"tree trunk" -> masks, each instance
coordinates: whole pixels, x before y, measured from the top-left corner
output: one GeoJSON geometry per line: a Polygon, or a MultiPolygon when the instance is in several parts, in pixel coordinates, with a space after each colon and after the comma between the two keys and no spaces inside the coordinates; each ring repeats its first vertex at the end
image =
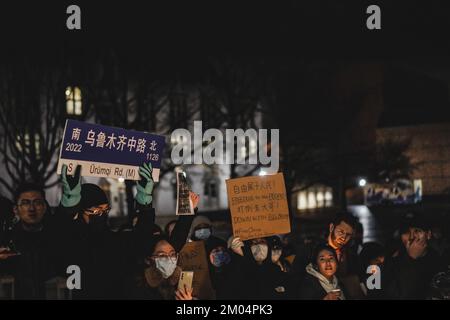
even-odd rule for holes
{"type": "Polygon", "coordinates": [[[130,224],[131,224],[135,215],[134,208],[133,185],[134,187],[135,181],[129,180],[125,180],[126,192],[126,200],[127,204],[128,220],[130,224]]]}

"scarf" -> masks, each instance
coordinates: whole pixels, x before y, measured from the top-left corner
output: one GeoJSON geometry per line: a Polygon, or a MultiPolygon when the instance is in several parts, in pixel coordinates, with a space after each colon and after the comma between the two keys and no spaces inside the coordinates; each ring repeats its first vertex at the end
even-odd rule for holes
{"type": "MultiPolygon", "coordinates": [[[[307,273],[313,276],[318,279],[319,282],[323,289],[328,293],[335,289],[340,289],[336,276],[333,276],[331,282],[320,273],[314,269],[311,263],[306,266],[306,269],[307,273]]],[[[340,301],[341,300],[345,300],[345,297],[341,289],[340,301]]]]}
{"type": "Polygon", "coordinates": [[[175,296],[176,286],[179,280],[181,272],[181,268],[177,266],[174,272],[168,279],[164,279],[159,271],[154,267],[149,267],[145,269],[144,274],[146,285],[151,288],[158,290],[164,300],[173,300],[175,296]]]}

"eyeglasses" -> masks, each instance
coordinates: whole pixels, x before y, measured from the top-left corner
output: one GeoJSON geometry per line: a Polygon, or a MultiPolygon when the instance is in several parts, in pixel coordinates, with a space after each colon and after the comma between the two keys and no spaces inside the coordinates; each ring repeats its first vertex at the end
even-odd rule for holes
{"type": "Polygon", "coordinates": [[[31,206],[32,206],[37,209],[43,209],[45,206],[46,205],[45,200],[41,199],[36,199],[32,200],[24,199],[25,200],[21,200],[21,202],[17,205],[20,207],[27,210],[31,208],[31,206]]]}
{"type": "Polygon", "coordinates": [[[90,209],[86,209],[85,212],[88,215],[102,215],[110,213],[111,207],[108,206],[107,208],[102,208],[90,209]]]}
{"type": "Polygon", "coordinates": [[[177,259],[178,258],[178,254],[174,252],[167,255],[168,254],[159,254],[151,256],[152,259],[165,258],[173,259],[177,259]]]}

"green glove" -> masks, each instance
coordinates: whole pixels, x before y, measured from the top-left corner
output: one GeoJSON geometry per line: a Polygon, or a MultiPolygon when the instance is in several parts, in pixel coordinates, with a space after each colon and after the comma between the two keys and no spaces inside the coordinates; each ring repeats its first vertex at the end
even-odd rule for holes
{"type": "Polygon", "coordinates": [[[79,164],[76,168],[73,176],[67,175],[67,165],[63,165],[62,168],[62,175],[61,175],[63,187],[63,194],[61,200],[61,204],[65,207],[71,207],[76,206],[80,202],[81,198],[81,167],[79,164]]]}
{"type": "Polygon", "coordinates": [[[137,193],[135,199],[139,204],[143,205],[147,205],[151,204],[152,200],[152,195],[154,183],[152,176],[152,168],[151,163],[146,164],[144,163],[139,169],[139,173],[141,180],[137,182],[137,193]]]}

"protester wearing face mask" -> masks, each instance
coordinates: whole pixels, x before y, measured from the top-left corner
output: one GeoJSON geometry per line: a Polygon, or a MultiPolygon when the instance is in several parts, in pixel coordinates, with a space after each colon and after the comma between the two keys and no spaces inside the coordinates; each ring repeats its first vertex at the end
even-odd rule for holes
{"type": "MultiPolygon", "coordinates": [[[[135,264],[142,255],[146,246],[160,233],[155,224],[155,211],[152,207],[154,185],[151,164],[143,164],[139,169],[140,180],[136,182],[135,211],[133,215],[136,219],[131,232],[112,232],[107,225],[107,215],[110,209],[108,200],[105,194],[98,186],[91,184],[82,184],[79,167],[73,176],[67,175],[67,167],[63,166],[62,174],[63,192],[59,214],[71,216],[73,221],[71,231],[67,233],[72,242],[64,265],[77,264],[83,271],[82,284],[83,290],[75,291],[75,298],[125,298],[136,268],[135,264]]],[[[177,249],[181,249],[188,234],[193,217],[187,216],[179,219],[173,234],[172,241],[177,244],[177,249]]],[[[195,198],[194,204],[198,203],[198,197],[195,198]]]]}
{"type": "Polygon", "coordinates": [[[207,241],[211,239],[215,240],[219,239],[212,235],[212,224],[208,217],[200,215],[199,215],[194,218],[194,219],[192,223],[190,234],[190,240],[193,241],[198,241],[202,240],[207,241]]]}
{"type": "Polygon", "coordinates": [[[129,298],[137,299],[164,300],[193,300],[192,289],[178,289],[178,283],[182,269],[178,265],[178,252],[171,243],[169,238],[165,236],[157,236],[152,241],[149,246],[143,266],[142,273],[136,277],[136,285],[133,290],[132,294],[129,298]]]}
{"type": "Polygon", "coordinates": [[[299,288],[300,292],[300,298],[307,300],[345,300],[345,295],[335,274],[336,274],[338,266],[337,257],[335,250],[327,245],[320,245],[315,248],[312,257],[312,262],[307,265],[305,269],[306,270],[306,274],[299,288]]]}
{"type": "Polygon", "coordinates": [[[227,281],[227,270],[226,266],[230,260],[230,256],[228,251],[226,248],[227,245],[225,241],[212,235],[212,223],[206,216],[198,215],[193,220],[190,233],[190,241],[202,241],[204,244],[208,262],[210,276],[213,287],[215,289],[216,297],[212,296],[209,298],[213,299],[222,296],[223,289],[223,283],[227,281]]]}
{"type": "MultiPolygon", "coordinates": [[[[139,219],[133,231],[132,243],[131,247],[135,247],[134,256],[125,260],[134,261],[127,273],[132,276],[126,276],[126,280],[124,286],[124,293],[123,297],[129,299],[169,299],[188,300],[192,299],[192,292],[180,291],[175,290],[176,284],[178,280],[180,269],[176,267],[178,260],[178,254],[186,242],[191,229],[191,225],[195,215],[181,215],[176,221],[169,235],[159,235],[154,232],[155,214],[153,209],[150,210],[151,214],[146,213],[151,206],[152,199],[136,196],[136,211],[139,219]]],[[[190,197],[196,213],[200,198],[197,194],[190,192],[190,197]]],[[[151,174],[143,172],[143,176],[147,178],[151,178],[151,174]]]]}
{"type": "Polygon", "coordinates": [[[229,271],[229,265],[231,261],[231,254],[226,246],[223,241],[223,243],[216,243],[216,245],[210,245],[207,249],[207,253],[209,265],[209,271],[212,285],[215,291],[215,299],[221,300],[223,299],[227,299],[232,293],[227,292],[229,278],[233,276],[229,271]]]}
{"type": "Polygon", "coordinates": [[[269,238],[269,241],[271,249],[272,255],[271,253],[272,262],[278,266],[279,266],[281,271],[285,272],[289,272],[291,268],[291,266],[289,262],[285,259],[284,254],[283,245],[281,240],[278,236],[274,236],[269,238]]]}
{"type": "Polygon", "coordinates": [[[109,229],[107,222],[110,206],[109,201],[104,191],[98,185],[87,183],[82,183],[80,166],[77,167],[73,175],[68,175],[68,167],[63,164],[61,179],[62,177],[63,192],[57,214],[71,217],[71,225],[67,229],[67,234],[63,236],[68,238],[68,246],[62,255],[63,267],[76,264],[82,271],[81,284],[82,290],[74,290],[73,299],[105,299],[116,298],[119,291],[118,284],[118,275],[121,268],[121,258],[117,251],[122,251],[118,236],[109,229]]]}
{"type": "Polygon", "coordinates": [[[232,252],[230,267],[230,274],[234,275],[229,282],[228,292],[234,292],[234,299],[279,299],[286,294],[286,289],[280,281],[282,272],[278,266],[272,262],[272,253],[267,238],[262,238],[252,239],[244,242],[237,238],[230,238],[229,242],[229,246],[232,252]]]}
{"type": "MultiPolygon", "coordinates": [[[[204,241],[207,254],[210,254],[213,249],[221,247],[226,248],[226,242],[219,238],[212,235],[212,224],[210,220],[206,216],[198,215],[193,220],[190,232],[190,241],[204,241]]],[[[212,263],[210,259],[209,263],[211,268],[213,265],[212,263]]]]}

